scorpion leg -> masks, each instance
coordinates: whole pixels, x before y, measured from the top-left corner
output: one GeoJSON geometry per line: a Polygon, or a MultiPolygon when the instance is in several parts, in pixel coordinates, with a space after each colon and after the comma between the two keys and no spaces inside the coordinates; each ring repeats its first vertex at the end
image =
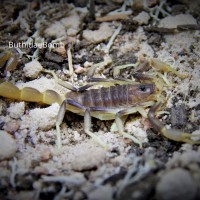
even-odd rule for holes
{"type": "Polygon", "coordinates": [[[176,75],[180,78],[183,79],[188,77],[188,75],[186,74],[182,74],[180,73],[169,65],[163,62],[158,59],[154,58],[150,58],[152,59],[149,59],[149,64],[153,67],[159,71],[164,72],[170,72],[176,75]]]}
{"type": "Polygon", "coordinates": [[[66,108],[67,100],[64,100],[61,105],[57,116],[56,125],[56,138],[57,136],[56,141],[56,145],[59,152],[61,149],[62,144],[61,141],[61,137],[60,126],[63,121],[66,110],[66,108]]]}
{"type": "Polygon", "coordinates": [[[78,88],[74,86],[70,83],[69,82],[60,80],[55,73],[56,72],[54,72],[51,70],[43,70],[43,72],[51,74],[57,83],[62,86],[74,92],[82,92],[87,89],[91,87],[92,86],[96,85],[94,84],[88,84],[78,88]]]}
{"type": "Polygon", "coordinates": [[[121,85],[131,83],[129,84],[133,84],[133,81],[129,79],[119,78],[110,79],[104,78],[99,78],[89,77],[87,81],[90,82],[95,82],[94,86],[95,85],[102,85],[106,87],[117,85],[121,85]]]}
{"type": "Polygon", "coordinates": [[[92,138],[99,144],[105,148],[106,149],[108,149],[108,147],[100,138],[90,131],[91,127],[91,117],[90,110],[88,107],[85,111],[84,116],[84,130],[86,134],[87,134],[92,138]]]}
{"type": "Polygon", "coordinates": [[[67,104],[75,107],[81,110],[85,110],[85,107],[70,99],[65,99],[62,103],[59,110],[57,117],[56,124],[56,137],[57,135],[56,144],[59,152],[60,150],[62,145],[61,141],[61,137],[60,126],[63,121],[67,106],[67,104]]]}
{"type": "Polygon", "coordinates": [[[128,138],[132,140],[133,142],[139,144],[139,145],[142,149],[142,145],[141,141],[140,141],[135,137],[129,134],[124,131],[124,124],[122,118],[125,115],[134,114],[132,113],[139,112],[142,116],[146,117],[146,114],[143,108],[141,107],[130,107],[132,108],[125,109],[118,112],[115,117],[116,124],[119,132],[121,134],[126,138],[128,138]]]}
{"type": "Polygon", "coordinates": [[[181,130],[175,129],[166,129],[162,123],[157,119],[155,117],[155,112],[157,112],[157,111],[162,104],[161,102],[157,102],[151,107],[148,113],[148,118],[151,123],[156,131],[160,132],[163,135],[167,138],[172,140],[175,141],[180,142],[184,142],[194,144],[200,144],[200,141],[195,141],[190,138],[194,137],[200,137],[200,135],[196,134],[197,135],[182,132],[181,130]]]}
{"type": "MultiPolygon", "coordinates": [[[[124,131],[124,124],[126,119],[125,116],[138,112],[144,117],[147,118],[147,115],[144,109],[144,107],[147,107],[152,105],[154,103],[151,101],[143,103],[139,106],[135,107],[131,107],[127,109],[122,110],[116,113],[116,111],[115,109],[111,109],[103,107],[91,107],[90,110],[92,112],[97,112],[97,115],[101,113],[102,114],[110,113],[111,114],[115,114],[115,120],[117,127],[118,130],[120,134],[121,134],[125,137],[130,139],[136,143],[139,144],[140,147],[142,147],[142,143],[136,138],[133,136],[129,134],[124,131]]],[[[115,130],[115,126],[113,129],[115,130]]]]}
{"type": "MultiPolygon", "coordinates": [[[[123,83],[127,84],[127,80],[121,80],[109,79],[99,78],[89,77],[88,80],[90,82],[95,82],[97,83],[93,83],[87,84],[83,86],[78,88],[74,86],[70,83],[69,82],[60,80],[55,73],[51,70],[43,70],[43,72],[51,74],[54,78],[57,83],[62,86],[74,92],[82,92],[91,87],[95,85],[99,85],[100,84],[106,86],[104,87],[108,87],[116,84],[123,84],[123,83]]],[[[128,81],[132,83],[132,81],[128,80],[128,81]]]]}
{"type": "Polygon", "coordinates": [[[114,68],[113,75],[114,77],[118,77],[120,73],[120,70],[123,69],[130,67],[137,67],[139,64],[139,62],[134,63],[136,64],[129,64],[117,66],[114,68]]]}
{"type": "Polygon", "coordinates": [[[89,108],[87,108],[78,103],[73,100],[69,99],[65,99],[62,103],[59,110],[56,122],[56,131],[57,137],[56,144],[59,152],[60,150],[62,145],[61,140],[61,135],[60,126],[63,121],[65,113],[67,109],[67,105],[69,105],[78,108],[79,110],[84,112],[84,129],[85,133],[89,135],[92,138],[98,143],[105,148],[107,148],[107,145],[98,137],[93,133],[90,131],[91,125],[91,117],[89,108]]]}

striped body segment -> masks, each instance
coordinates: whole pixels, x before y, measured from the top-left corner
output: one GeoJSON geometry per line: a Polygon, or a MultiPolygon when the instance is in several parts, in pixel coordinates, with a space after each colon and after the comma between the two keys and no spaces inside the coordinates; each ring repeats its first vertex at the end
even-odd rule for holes
{"type": "Polygon", "coordinates": [[[135,105],[143,101],[144,101],[148,100],[146,98],[151,95],[154,91],[154,84],[140,84],[134,85],[129,84],[125,85],[119,85],[108,87],[107,88],[103,87],[99,89],[93,89],[87,90],[81,93],[79,93],[71,92],[67,94],[67,98],[71,99],[85,107],[102,107],[111,108],[122,107],[126,106],[135,105]]]}

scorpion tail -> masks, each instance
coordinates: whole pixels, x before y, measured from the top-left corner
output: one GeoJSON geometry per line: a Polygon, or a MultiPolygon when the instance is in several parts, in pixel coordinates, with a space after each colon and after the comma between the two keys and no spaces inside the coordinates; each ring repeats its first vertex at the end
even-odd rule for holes
{"type": "Polygon", "coordinates": [[[13,99],[20,99],[20,92],[19,88],[16,87],[16,86],[9,82],[1,82],[0,85],[0,96],[13,99]]]}
{"type": "Polygon", "coordinates": [[[47,90],[43,92],[38,91],[38,90],[33,88],[27,87],[20,89],[13,84],[9,82],[3,82],[1,83],[0,84],[0,96],[7,98],[25,101],[32,102],[38,102],[51,105],[52,103],[56,102],[60,104],[62,103],[62,99],[60,95],[54,91],[52,90],[47,90]]]}

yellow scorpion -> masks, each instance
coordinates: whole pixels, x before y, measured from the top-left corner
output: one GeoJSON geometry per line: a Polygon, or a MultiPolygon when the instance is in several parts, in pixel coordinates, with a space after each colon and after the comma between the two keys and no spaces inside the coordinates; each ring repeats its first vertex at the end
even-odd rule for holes
{"type": "MultiPolygon", "coordinates": [[[[121,78],[111,79],[94,78],[93,75],[96,67],[92,67],[89,72],[89,77],[88,79],[91,83],[78,88],[72,85],[71,83],[62,81],[51,71],[45,70],[45,72],[50,73],[54,76],[56,82],[72,91],[60,96],[56,91],[48,90],[42,92],[30,87],[25,87],[20,89],[13,84],[9,82],[4,81],[0,83],[0,96],[13,99],[31,102],[39,102],[50,105],[55,102],[59,103],[60,107],[57,117],[56,124],[57,139],[56,140],[57,147],[60,151],[62,144],[60,126],[63,120],[66,110],[84,116],[84,131],[97,142],[101,145],[106,148],[107,146],[102,140],[91,131],[91,116],[101,120],[110,120],[115,119],[116,125],[119,133],[123,136],[130,139],[141,147],[142,147],[142,143],[135,137],[124,131],[124,123],[128,115],[137,112],[139,112],[142,116],[147,117],[154,128],[165,137],[175,141],[184,142],[195,144],[200,144],[200,141],[193,141],[191,137],[200,136],[187,133],[184,133],[180,130],[170,129],[166,129],[160,121],[155,116],[156,112],[158,111],[165,100],[160,90],[167,84],[162,78],[162,72],[170,72],[181,78],[185,78],[186,76],[178,73],[178,72],[165,63],[154,58],[150,58],[144,62],[137,62],[135,65],[136,69],[133,76],[138,82],[121,78]],[[154,68],[155,72],[154,76],[141,73],[143,71],[150,68],[154,68]],[[96,89],[92,89],[90,88],[95,85],[102,85],[103,87],[96,89]],[[148,114],[146,114],[145,109],[150,107],[148,114]]],[[[9,59],[13,60],[12,54],[2,53],[0,57],[0,62],[2,66],[9,59]]],[[[119,66],[114,69],[114,73],[115,77],[119,75],[120,69],[128,67],[126,65],[124,66],[119,66]]],[[[7,63],[7,68],[9,68],[9,63],[7,63]]]]}

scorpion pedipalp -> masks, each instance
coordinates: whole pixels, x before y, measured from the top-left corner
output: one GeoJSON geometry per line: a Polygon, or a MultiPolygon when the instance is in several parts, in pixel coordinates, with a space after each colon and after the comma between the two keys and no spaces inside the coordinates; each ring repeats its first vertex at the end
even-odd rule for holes
{"type": "Polygon", "coordinates": [[[155,114],[162,104],[161,102],[156,102],[150,109],[148,113],[148,118],[151,123],[152,124],[154,129],[163,135],[167,138],[172,140],[175,141],[180,142],[184,142],[194,144],[200,144],[200,141],[196,141],[192,140],[192,137],[200,137],[200,135],[196,134],[196,135],[183,132],[181,130],[175,129],[166,129],[164,125],[155,117],[155,114]]]}

